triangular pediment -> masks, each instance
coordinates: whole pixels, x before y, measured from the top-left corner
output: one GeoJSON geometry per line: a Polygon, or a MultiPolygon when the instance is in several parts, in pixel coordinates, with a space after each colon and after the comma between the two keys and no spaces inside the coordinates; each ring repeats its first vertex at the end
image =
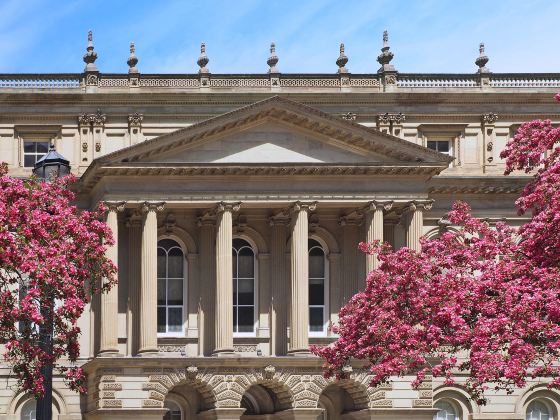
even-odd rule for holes
{"type": "Polygon", "coordinates": [[[286,168],[321,167],[343,168],[364,167],[390,168],[390,173],[396,173],[394,168],[403,167],[409,174],[417,168],[425,173],[435,174],[448,167],[451,158],[447,156],[369,127],[328,114],[317,109],[280,97],[276,96],[239,109],[109,154],[95,160],[82,178],[89,178],[101,167],[117,167],[122,166],[138,168],[156,166],[160,168],[186,167],[193,168],[202,167],[221,168],[221,174],[236,165],[256,169],[269,167],[286,168]]]}

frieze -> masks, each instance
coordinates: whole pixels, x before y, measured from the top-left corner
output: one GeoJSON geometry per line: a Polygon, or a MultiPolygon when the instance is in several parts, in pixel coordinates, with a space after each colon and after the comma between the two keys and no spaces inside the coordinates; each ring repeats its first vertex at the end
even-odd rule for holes
{"type": "Polygon", "coordinates": [[[162,394],[166,394],[167,393],[167,389],[161,384],[157,382],[149,382],[147,383],[143,383],[142,386],[142,390],[149,391],[153,390],[158,392],[162,394]]]}
{"type": "Polygon", "coordinates": [[[100,396],[101,399],[114,399],[116,394],[115,393],[114,391],[103,391],[100,396]]]}
{"type": "Polygon", "coordinates": [[[370,409],[371,408],[384,407],[392,407],[392,400],[386,399],[384,399],[382,400],[371,401],[369,404],[370,409]]]}
{"type": "Polygon", "coordinates": [[[166,400],[165,399],[165,393],[161,393],[157,391],[153,391],[153,390],[149,392],[149,398],[152,399],[162,401],[166,400]]]}
{"type": "Polygon", "coordinates": [[[419,393],[419,397],[422,399],[427,399],[427,398],[431,399],[433,395],[432,390],[420,390],[419,393]]]}
{"type": "Polygon", "coordinates": [[[122,384],[120,383],[114,383],[110,382],[108,383],[101,383],[100,385],[100,389],[103,390],[111,390],[118,391],[122,390],[122,384]]]}
{"type": "Polygon", "coordinates": [[[118,399],[109,399],[105,400],[100,400],[99,403],[99,407],[102,408],[122,408],[122,400],[118,399]]]}
{"type": "Polygon", "coordinates": [[[419,407],[417,408],[426,407],[432,407],[432,400],[430,399],[415,399],[412,404],[414,408],[415,407],[419,407]]]}

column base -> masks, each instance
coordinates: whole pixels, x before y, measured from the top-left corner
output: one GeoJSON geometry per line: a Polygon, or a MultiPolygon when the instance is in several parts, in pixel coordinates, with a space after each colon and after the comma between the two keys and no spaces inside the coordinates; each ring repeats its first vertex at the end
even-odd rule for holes
{"type": "Polygon", "coordinates": [[[104,349],[106,350],[101,350],[97,353],[96,357],[108,357],[106,358],[112,357],[110,358],[119,357],[123,357],[123,355],[119,353],[118,349],[104,349]]]}
{"type": "Polygon", "coordinates": [[[305,348],[301,349],[292,349],[288,350],[287,354],[288,356],[301,357],[308,357],[315,356],[309,349],[305,348]]]}
{"type": "Polygon", "coordinates": [[[159,349],[157,348],[146,348],[138,351],[138,356],[143,357],[154,357],[158,356],[159,352],[159,349]]]}
{"type": "Polygon", "coordinates": [[[238,355],[234,350],[233,348],[223,348],[221,349],[216,349],[212,352],[212,356],[215,357],[237,357],[238,355]]]}

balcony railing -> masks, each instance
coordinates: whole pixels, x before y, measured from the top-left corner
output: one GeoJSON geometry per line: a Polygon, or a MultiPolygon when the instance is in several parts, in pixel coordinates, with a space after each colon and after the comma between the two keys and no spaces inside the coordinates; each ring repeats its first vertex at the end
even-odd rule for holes
{"type": "Polygon", "coordinates": [[[101,74],[90,75],[75,73],[67,74],[0,74],[0,91],[25,89],[40,90],[82,90],[89,93],[136,90],[147,91],[168,91],[172,90],[185,91],[221,91],[230,90],[265,91],[305,91],[310,89],[352,91],[404,91],[445,89],[446,90],[489,90],[498,91],[506,89],[549,89],[560,88],[560,73],[490,73],[481,75],[477,74],[424,74],[398,73],[392,78],[377,74],[280,74],[276,75],[260,74],[213,74],[201,76],[197,74],[101,74]]]}

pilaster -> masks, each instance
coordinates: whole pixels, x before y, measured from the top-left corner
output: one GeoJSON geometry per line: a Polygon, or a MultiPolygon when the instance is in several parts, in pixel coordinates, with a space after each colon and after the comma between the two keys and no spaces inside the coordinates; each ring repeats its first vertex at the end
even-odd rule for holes
{"type": "Polygon", "coordinates": [[[128,231],[129,240],[128,259],[128,286],[129,284],[127,307],[127,348],[128,354],[133,355],[137,354],[139,349],[140,319],[141,303],[140,299],[141,281],[141,262],[142,222],[142,214],[140,209],[134,209],[127,219],[126,224],[128,231]]]}
{"type": "MultiPolygon", "coordinates": [[[[114,356],[118,354],[118,325],[116,321],[118,317],[118,284],[114,284],[108,292],[101,295],[101,322],[100,329],[101,333],[99,355],[102,356],[114,356]]],[[[123,211],[125,202],[105,202],[108,209],[106,222],[113,235],[114,244],[106,247],[106,257],[111,260],[114,264],[118,264],[118,223],[117,212],[123,211]]]]}
{"type": "Polygon", "coordinates": [[[363,214],[358,211],[354,211],[349,214],[339,219],[339,224],[343,229],[343,254],[342,252],[344,279],[341,290],[343,303],[349,301],[352,296],[357,293],[363,280],[359,280],[359,269],[358,265],[359,255],[358,245],[359,241],[359,228],[363,221],[363,214]]]}
{"type": "Polygon", "coordinates": [[[157,212],[163,211],[164,207],[164,203],[155,203],[145,202],[142,206],[142,210],[145,216],[143,223],[141,257],[141,295],[140,338],[139,354],[144,355],[150,355],[157,354],[158,350],[157,343],[157,212]]]}
{"type": "Polygon", "coordinates": [[[214,316],[215,292],[213,288],[209,287],[204,287],[202,285],[215,284],[215,272],[214,263],[215,259],[214,255],[215,251],[215,216],[208,212],[198,218],[197,222],[200,230],[199,282],[200,286],[200,298],[198,306],[199,349],[199,356],[210,356],[214,348],[214,316]]]}
{"type": "Polygon", "coordinates": [[[288,280],[286,274],[286,256],[287,226],[289,223],[289,217],[287,212],[281,212],[269,218],[269,223],[272,229],[271,250],[271,264],[270,279],[272,288],[271,309],[270,319],[271,317],[270,352],[272,356],[277,356],[286,355],[288,346],[287,338],[288,316],[286,309],[286,305],[288,293],[288,280]]]}
{"type": "Polygon", "coordinates": [[[481,126],[483,137],[483,160],[482,164],[484,173],[491,171],[496,167],[496,163],[494,161],[495,127],[495,123],[498,119],[498,115],[494,113],[486,113],[481,116],[481,126]]]}

